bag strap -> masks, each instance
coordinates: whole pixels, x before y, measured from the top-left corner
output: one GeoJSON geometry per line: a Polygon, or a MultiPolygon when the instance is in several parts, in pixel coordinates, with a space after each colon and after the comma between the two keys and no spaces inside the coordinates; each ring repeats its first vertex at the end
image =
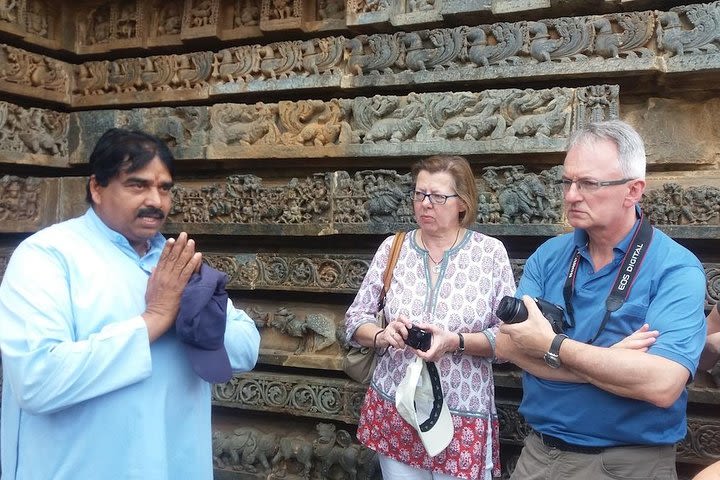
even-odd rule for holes
{"type": "Polygon", "coordinates": [[[394,268],[397,262],[406,232],[396,232],[391,248],[388,263],[385,270],[383,278],[383,286],[379,300],[380,310],[384,309],[386,294],[390,287],[394,268]]]}

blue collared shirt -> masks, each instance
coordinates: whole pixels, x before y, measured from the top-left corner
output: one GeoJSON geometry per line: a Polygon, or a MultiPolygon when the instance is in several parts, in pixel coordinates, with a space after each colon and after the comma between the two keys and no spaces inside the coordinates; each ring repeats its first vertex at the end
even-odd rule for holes
{"type": "MultiPolygon", "coordinates": [[[[705,339],[704,303],[706,283],[702,265],[693,254],[655,228],[652,241],[637,275],[628,299],[619,310],[613,313],[606,327],[594,345],[607,347],[626,337],[646,323],[661,334],[648,352],[680,363],[694,376],[705,339]]],[[[523,400],[519,410],[534,430],[561,438],[570,443],[589,446],[608,446],[626,444],[674,444],[685,436],[687,392],[683,392],[671,408],[663,409],[646,402],[620,397],[589,384],[568,383],[545,380],[524,372],[523,381],[523,400]]],[[[572,257],[577,248],[581,256],[576,277],[572,302],[575,326],[565,331],[570,338],[586,343],[596,335],[605,314],[605,303],[632,238],[633,230],[614,248],[614,261],[595,272],[587,246],[588,238],[585,231],[580,230],[548,240],[527,260],[517,294],[543,298],[558,305],[564,305],[563,289],[572,257]]]]}
{"type": "MultiPolygon", "coordinates": [[[[159,234],[150,240],[148,253],[141,258],[122,235],[108,228],[90,208],[85,215],[41,230],[21,243],[11,257],[0,290],[0,346],[4,376],[2,415],[2,480],[71,480],[97,478],[172,480],[184,478],[212,480],[211,401],[210,385],[195,374],[173,329],[150,345],[146,326],[141,316],[145,308],[145,293],[149,275],[157,263],[166,239],[159,234]]],[[[254,367],[259,349],[259,334],[252,320],[228,301],[225,343],[233,369],[243,372],[254,367]]]]}

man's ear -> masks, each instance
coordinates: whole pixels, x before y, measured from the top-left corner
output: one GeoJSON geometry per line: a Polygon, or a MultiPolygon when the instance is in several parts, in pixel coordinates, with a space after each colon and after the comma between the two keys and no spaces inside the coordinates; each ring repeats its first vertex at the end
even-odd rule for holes
{"type": "Polygon", "coordinates": [[[93,203],[93,204],[97,204],[101,203],[101,196],[100,192],[103,187],[99,185],[96,178],[94,174],[90,176],[89,183],[89,189],[93,203]]]}
{"type": "Polygon", "coordinates": [[[632,180],[626,199],[630,205],[628,206],[633,206],[640,203],[646,184],[645,179],[632,180]]]}

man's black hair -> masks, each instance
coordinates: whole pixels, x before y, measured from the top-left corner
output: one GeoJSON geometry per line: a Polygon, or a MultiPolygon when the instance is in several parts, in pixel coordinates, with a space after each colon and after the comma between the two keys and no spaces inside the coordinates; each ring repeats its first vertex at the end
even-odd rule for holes
{"type": "MultiPolygon", "coordinates": [[[[131,173],[141,169],[150,163],[153,158],[158,157],[168,170],[173,179],[175,175],[174,164],[174,156],[164,142],[155,136],[142,131],[117,128],[113,128],[106,131],[99,139],[89,158],[90,174],[95,176],[97,183],[101,186],[106,187],[111,180],[122,172],[131,173]]],[[[86,188],[86,200],[89,204],[93,204],[89,179],[86,188]]]]}

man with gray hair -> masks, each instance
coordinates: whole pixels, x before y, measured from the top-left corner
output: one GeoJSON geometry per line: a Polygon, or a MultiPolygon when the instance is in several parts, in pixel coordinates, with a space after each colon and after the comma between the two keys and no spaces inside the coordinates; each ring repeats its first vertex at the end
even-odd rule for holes
{"type": "Polygon", "coordinates": [[[576,132],[570,140],[561,180],[566,218],[575,231],[546,241],[527,261],[517,292],[528,312],[527,321],[503,325],[497,339],[497,355],[523,368],[523,399],[519,410],[532,428],[511,479],[602,479],[635,478],[676,479],[674,445],[686,436],[686,384],[694,376],[705,339],[704,295],[706,278],[701,264],[692,253],[649,224],[638,206],[645,187],[645,152],[641,137],[625,122],[614,120],[590,124],[576,132]],[[562,326],[553,327],[536,305],[537,298],[559,306],[562,326]]]}

